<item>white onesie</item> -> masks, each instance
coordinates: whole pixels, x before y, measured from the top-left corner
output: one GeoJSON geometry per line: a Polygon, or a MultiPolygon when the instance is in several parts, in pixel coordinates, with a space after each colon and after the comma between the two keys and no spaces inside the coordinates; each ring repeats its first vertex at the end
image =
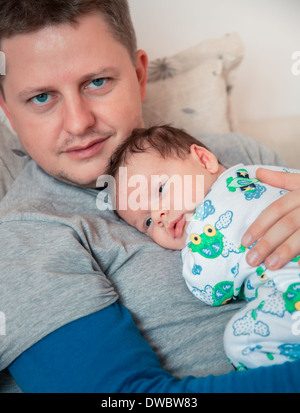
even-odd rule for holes
{"type": "MultiPolygon", "coordinates": [[[[183,275],[189,289],[199,299],[212,306],[222,305],[236,299],[247,299],[246,306],[231,319],[226,328],[224,336],[224,347],[230,362],[238,369],[250,368],[293,360],[300,358],[300,269],[297,257],[280,270],[270,271],[264,265],[254,268],[247,264],[245,248],[241,244],[241,238],[250,225],[265,208],[283,195],[286,191],[262,183],[255,179],[257,166],[245,166],[240,164],[225,171],[219,178],[196,211],[187,229],[186,247],[182,250],[183,268],[183,275]]],[[[271,167],[275,170],[292,171],[283,168],[271,167]]]]}

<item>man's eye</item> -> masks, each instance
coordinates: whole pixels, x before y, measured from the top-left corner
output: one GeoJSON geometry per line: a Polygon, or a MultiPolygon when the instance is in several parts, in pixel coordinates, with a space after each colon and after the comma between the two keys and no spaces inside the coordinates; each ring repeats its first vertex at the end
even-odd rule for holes
{"type": "Polygon", "coordinates": [[[48,102],[50,98],[50,95],[47,93],[43,93],[38,95],[33,98],[32,97],[32,102],[36,104],[40,105],[44,104],[48,102]]]}
{"type": "Polygon", "coordinates": [[[150,218],[148,218],[145,223],[146,227],[149,228],[152,222],[152,219],[150,218]]]}
{"type": "Polygon", "coordinates": [[[88,85],[93,88],[97,88],[101,87],[106,83],[107,79],[105,78],[97,78],[99,79],[95,79],[88,85]]]}

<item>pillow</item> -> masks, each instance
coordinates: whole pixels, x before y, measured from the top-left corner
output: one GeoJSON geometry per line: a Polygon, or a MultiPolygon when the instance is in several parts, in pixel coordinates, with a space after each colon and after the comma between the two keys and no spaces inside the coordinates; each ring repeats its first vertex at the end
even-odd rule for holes
{"type": "Polygon", "coordinates": [[[18,138],[15,133],[0,121],[0,188],[0,201],[12,184],[15,179],[22,170],[30,158],[25,152],[18,138]]]}
{"type": "Polygon", "coordinates": [[[164,57],[149,62],[147,88],[147,96],[143,106],[143,115],[146,127],[156,124],[169,123],[177,127],[182,128],[194,136],[203,133],[227,133],[231,131],[236,131],[236,121],[232,110],[231,93],[234,83],[237,69],[243,58],[244,48],[239,36],[235,33],[231,33],[219,38],[206,40],[195,46],[170,57],[164,57]]]}
{"type": "Polygon", "coordinates": [[[0,126],[4,125],[3,124],[8,128],[14,133],[13,129],[12,129],[9,121],[1,107],[0,108],[0,126]]]}

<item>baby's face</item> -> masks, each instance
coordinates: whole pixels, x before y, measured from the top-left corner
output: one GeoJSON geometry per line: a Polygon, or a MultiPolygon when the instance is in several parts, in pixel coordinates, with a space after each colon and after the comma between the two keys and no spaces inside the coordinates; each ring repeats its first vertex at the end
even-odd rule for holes
{"type": "Polygon", "coordinates": [[[125,221],[150,237],[158,244],[169,249],[181,249],[185,246],[186,230],[190,219],[197,205],[202,201],[215,179],[196,157],[189,154],[185,159],[175,158],[164,158],[152,149],[144,153],[131,155],[128,164],[119,173],[117,177],[117,209],[120,216],[125,221]]]}

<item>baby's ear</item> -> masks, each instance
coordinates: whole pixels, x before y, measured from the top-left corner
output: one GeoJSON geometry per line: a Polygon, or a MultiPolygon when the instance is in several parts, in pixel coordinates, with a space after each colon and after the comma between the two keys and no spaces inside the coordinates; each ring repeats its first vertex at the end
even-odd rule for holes
{"type": "Polygon", "coordinates": [[[219,168],[219,164],[217,159],[215,155],[204,147],[194,144],[190,146],[190,152],[193,158],[194,159],[201,164],[201,166],[208,170],[211,173],[215,173],[217,172],[219,168]]]}

